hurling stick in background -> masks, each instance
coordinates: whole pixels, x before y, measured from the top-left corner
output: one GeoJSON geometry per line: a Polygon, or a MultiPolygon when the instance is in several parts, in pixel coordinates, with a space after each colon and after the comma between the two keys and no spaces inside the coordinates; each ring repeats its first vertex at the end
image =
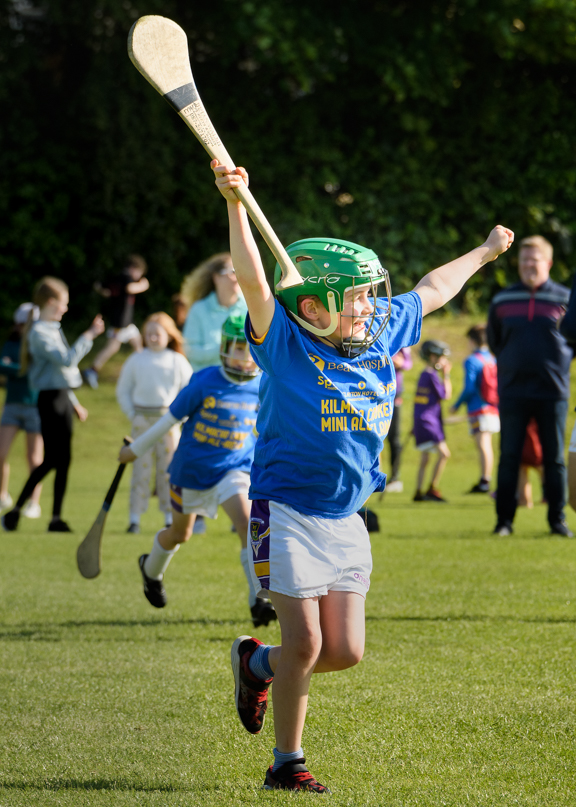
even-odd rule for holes
{"type": "MultiPolygon", "coordinates": [[[[131,28],[128,38],[128,53],[133,64],[154,88],[167,100],[189,127],[211,157],[223,165],[234,168],[234,164],[213,126],[197,91],[191,69],[187,37],[183,29],[173,21],[162,16],[150,15],[139,18],[131,28]]],[[[247,186],[242,186],[234,190],[281,267],[282,275],[278,287],[282,289],[301,284],[303,281],[247,186]]]]}
{"type": "MultiPolygon", "coordinates": [[[[101,570],[101,543],[105,521],[125,469],[127,465],[122,462],[119,466],[112,483],[107,493],[101,509],[96,519],[77,551],[77,565],[82,576],[88,579],[96,578],[101,570]]],[[[123,444],[128,445],[133,441],[125,436],[123,444]]]]}

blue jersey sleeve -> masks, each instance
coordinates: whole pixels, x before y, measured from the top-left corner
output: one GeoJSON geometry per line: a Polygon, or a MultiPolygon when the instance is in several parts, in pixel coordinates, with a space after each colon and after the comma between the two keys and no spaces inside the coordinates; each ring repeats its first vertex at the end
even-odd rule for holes
{"type": "Polygon", "coordinates": [[[189,417],[199,408],[202,402],[202,391],[198,376],[200,374],[194,374],[189,383],[177,396],[168,409],[172,415],[179,420],[189,417]]]}
{"type": "Polygon", "coordinates": [[[392,298],[391,314],[389,323],[386,329],[390,355],[395,355],[400,349],[414,345],[420,340],[422,319],[422,305],[420,297],[416,292],[409,292],[392,298]]]}
{"type": "Polygon", "coordinates": [[[274,376],[284,373],[294,361],[294,345],[298,332],[298,326],[291,319],[281,304],[275,299],[275,310],[270,327],[261,344],[257,343],[251,332],[251,324],[249,316],[247,316],[245,328],[247,339],[254,359],[259,367],[270,376],[274,376]]]}

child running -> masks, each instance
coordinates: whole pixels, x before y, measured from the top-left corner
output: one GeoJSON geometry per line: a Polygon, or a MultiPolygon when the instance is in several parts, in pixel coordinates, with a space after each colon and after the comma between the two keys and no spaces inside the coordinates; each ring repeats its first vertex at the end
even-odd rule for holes
{"type": "Polygon", "coordinates": [[[250,313],[245,327],[253,355],[263,371],[255,453],[249,497],[253,500],[250,523],[254,575],[275,606],[282,632],[282,646],[267,646],[247,635],[237,638],[231,650],[237,712],[244,727],[255,735],[263,728],[269,686],[274,680],[274,719],[276,739],[274,761],[266,773],[264,789],[329,791],[308,772],[301,746],[311,674],[345,669],[360,662],[364,649],[364,606],[372,565],[369,535],[357,511],[374,490],[383,490],[386,476],[379,471],[379,457],[392,414],[395,381],[391,355],[419,340],[422,316],[444,305],[480,267],[510,247],[514,233],[498,225],[482,246],[423,277],[414,291],[391,299],[388,274],[372,250],[340,239],[313,238],[293,243],[287,251],[302,278],[302,285],[280,290],[280,267],[275,273],[276,300],[269,286],[245,210],[233,190],[249,180],[244,168],[229,169],[213,160],[211,166],[228,207],[232,259],[250,313]],[[381,285],[387,294],[385,300],[374,300],[381,285]]]}
{"type": "Polygon", "coordinates": [[[445,438],[442,418],[441,401],[451,397],[452,389],[449,375],[451,367],[448,358],[450,350],[446,344],[437,340],[427,340],[421,346],[420,353],[427,365],[419,378],[414,403],[414,422],[413,431],[417,449],[422,452],[417,481],[417,489],[413,499],[414,502],[429,501],[446,503],[439,490],[439,483],[450,453],[445,438]],[[431,453],[438,453],[438,459],[434,468],[429,488],[423,494],[425,473],[431,453]]]}
{"type": "MultiPolygon", "coordinates": [[[[184,355],[182,335],[171,317],[162,311],[149,316],[142,329],[145,347],[143,351],[133,353],[122,366],[116,389],[117,399],[123,411],[132,421],[132,437],[136,440],[168,412],[168,406],[188,383],[192,374],[192,368],[184,355]]],[[[147,509],[151,491],[150,486],[152,467],[155,459],[155,486],[160,510],[164,515],[166,527],[172,523],[172,513],[168,475],[167,471],[179,440],[180,430],[176,424],[144,454],[134,462],[131,482],[128,533],[139,533],[141,516],[147,509]]]]}
{"type": "Polygon", "coordinates": [[[48,532],[71,532],[70,526],[60,517],[62,509],[71,457],[71,447],[73,412],[82,421],[86,420],[88,412],[79,402],[72,390],[82,385],[78,363],[91,349],[95,338],[104,331],[104,322],[98,314],[88,329],[70,347],[62,331],[60,321],[68,309],[69,297],[68,286],[62,281],[52,277],[44,277],[35,285],[32,302],[40,308],[39,320],[34,323],[31,313],[22,338],[21,369],[23,373],[27,372],[31,389],[39,391],[38,404],[44,448],[44,458],[42,463],[32,471],[13,509],[2,516],[2,524],[5,530],[14,532],[17,528],[22,508],[36,487],[51,470],[55,468],[54,493],[52,517],[48,527],[48,532]]]}
{"type": "Polygon", "coordinates": [[[474,438],[478,451],[480,467],[480,480],[471,488],[470,493],[489,493],[494,461],[492,434],[499,433],[500,425],[497,402],[496,360],[489,350],[486,337],[487,325],[475,325],[467,332],[471,353],[464,361],[464,371],[465,377],[464,388],[451,410],[455,414],[463,402],[467,404],[470,433],[474,438]]]}
{"type": "Polygon", "coordinates": [[[258,598],[251,574],[247,544],[249,509],[248,497],[249,473],[254,451],[254,430],[258,405],[259,371],[250,354],[244,333],[244,316],[234,315],[226,320],[222,329],[221,365],[205,368],[195,373],[187,387],[181,391],[162,418],[128,447],[124,445],[119,454],[119,462],[131,462],[140,457],[158,440],[178,423],[186,418],[179,444],[169,469],[173,519],[172,525],[156,534],[150,553],[139,557],[145,596],[154,607],[161,608],[168,602],[162,579],[170,562],[181,544],[189,540],[197,514],[216,519],[219,504],[233,522],[241,542],[241,561],[249,588],[249,605],[254,626],[266,625],[277,616],[268,598],[258,598]]]}

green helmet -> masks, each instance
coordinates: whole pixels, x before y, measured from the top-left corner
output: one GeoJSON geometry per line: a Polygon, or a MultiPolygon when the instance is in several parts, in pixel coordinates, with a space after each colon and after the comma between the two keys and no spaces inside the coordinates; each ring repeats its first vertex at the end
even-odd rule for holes
{"type": "Polygon", "coordinates": [[[276,263],[274,282],[276,296],[297,322],[315,335],[327,337],[338,327],[345,303],[344,297],[347,290],[357,291],[367,288],[373,299],[377,297],[377,286],[384,282],[389,305],[385,311],[374,306],[373,313],[365,319],[365,334],[341,340],[340,348],[345,355],[354,356],[361,354],[376,340],[389,321],[391,301],[391,293],[388,272],[381,265],[376,253],[355,243],[339,239],[311,238],[298,241],[290,245],[286,251],[304,282],[287,288],[279,288],[281,277],[281,267],[276,263]],[[298,298],[312,295],[317,296],[331,315],[331,324],[325,329],[319,329],[300,317],[298,311],[298,298]]]}
{"type": "Polygon", "coordinates": [[[238,383],[244,383],[257,376],[260,372],[251,356],[244,331],[245,316],[241,314],[233,314],[227,318],[223,325],[221,339],[220,356],[224,372],[231,381],[238,383]],[[243,348],[244,358],[239,357],[237,348],[243,348]],[[230,362],[238,363],[238,366],[231,366],[230,362]]]}

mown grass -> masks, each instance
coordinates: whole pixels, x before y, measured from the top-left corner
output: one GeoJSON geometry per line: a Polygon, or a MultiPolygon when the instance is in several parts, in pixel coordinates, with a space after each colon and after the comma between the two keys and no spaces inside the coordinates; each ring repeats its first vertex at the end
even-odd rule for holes
{"type": "MultiPolygon", "coordinates": [[[[453,456],[442,483],[449,505],[411,503],[417,458],[412,447],[407,448],[403,470],[405,493],[371,498],[380,518],[381,532],[373,536],[374,572],[367,607],[366,659],[353,670],[314,678],[304,746],[312,771],[333,789],[333,805],[555,805],[574,805],[575,690],[576,542],[548,536],[544,506],[518,512],[516,533],[505,540],[492,536],[493,504],[489,498],[464,494],[477,477],[476,458],[464,422],[447,428],[453,456]]],[[[115,453],[128,426],[115,405],[113,385],[105,382],[97,392],[82,389],[80,397],[90,410],[89,421],[76,427],[74,461],[65,513],[76,532],[71,536],[46,534],[46,519],[24,522],[17,534],[3,534],[0,642],[0,710],[3,736],[0,757],[0,807],[39,805],[257,805],[290,801],[294,795],[260,791],[273,743],[271,720],[259,738],[244,733],[234,712],[228,658],[230,642],[240,633],[251,632],[236,539],[223,515],[179,553],[165,578],[170,601],[164,611],[154,611],[143,597],[136,562],[162,521],[154,506],[144,519],[142,536],[127,535],[127,479],[109,516],[103,550],[103,573],[93,581],[82,580],[75,566],[75,549],[94,518],[115,468],[115,453]]],[[[464,348],[462,320],[432,320],[425,331],[451,341],[458,363],[464,348]]],[[[13,452],[13,495],[24,478],[20,441],[13,452]]],[[[259,637],[279,641],[278,627],[257,630],[259,637]]],[[[48,515],[51,481],[43,494],[43,508],[48,515]]],[[[406,378],[409,392],[415,384],[416,371],[406,378]]],[[[462,375],[455,366],[455,389],[462,375]]]]}

